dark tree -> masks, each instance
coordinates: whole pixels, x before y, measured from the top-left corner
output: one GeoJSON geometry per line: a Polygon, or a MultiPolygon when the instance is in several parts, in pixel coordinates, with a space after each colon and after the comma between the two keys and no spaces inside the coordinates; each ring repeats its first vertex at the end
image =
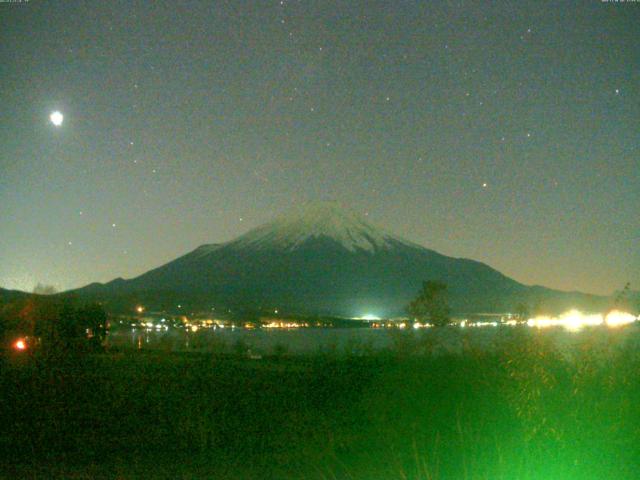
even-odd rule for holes
{"type": "Polygon", "coordinates": [[[628,303],[628,299],[630,292],[630,282],[627,282],[622,290],[618,291],[614,299],[613,308],[619,308],[624,305],[625,307],[628,303]]]}
{"type": "Polygon", "coordinates": [[[106,335],[107,325],[107,315],[103,307],[97,304],[89,304],[77,306],[70,300],[63,303],[55,302],[41,301],[37,309],[35,326],[33,334],[41,339],[43,348],[51,352],[69,350],[84,350],[88,347],[94,349],[101,346],[106,335]]]}
{"type": "Polygon", "coordinates": [[[33,289],[33,293],[41,295],[52,295],[56,293],[57,293],[57,291],[55,287],[51,285],[45,285],[41,283],[38,283],[33,289]]]}
{"type": "Polygon", "coordinates": [[[0,305],[0,348],[5,339],[5,336],[7,328],[7,320],[5,315],[4,314],[4,310],[2,305],[0,305]]]}
{"type": "Polygon", "coordinates": [[[76,313],[78,324],[82,330],[82,335],[87,338],[90,345],[97,348],[101,346],[106,336],[108,318],[104,308],[98,304],[88,304],[78,309],[76,313]]]}
{"type": "Polygon", "coordinates": [[[65,342],[71,342],[80,339],[84,336],[81,321],[78,314],[78,310],[73,307],[70,303],[65,303],[61,309],[57,323],[57,331],[59,338],[65,342]]]}
{"type": "Polygon", "coordinates": [[[515,312],[517,316],[520,321],[523,321],[528,319],[530,315],[530,310],[527,304],[525,303],[519,303],[516,307],[515,312]]]}
{"type": "Polygon", "coordinates": [[[416,298],[410,304],[408,308],[408,313],[415,319],[419,321],[428,321],[431,325],[438,326],[443,326],[450,323],[450,311],[447,298],[447,285],[441,282],[428,280],[423,282],[422,289],[416,298]]]}

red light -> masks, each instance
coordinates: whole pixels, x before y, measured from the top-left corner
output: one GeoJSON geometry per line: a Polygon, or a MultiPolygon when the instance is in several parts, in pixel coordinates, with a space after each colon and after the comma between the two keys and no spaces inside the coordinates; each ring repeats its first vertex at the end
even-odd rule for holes
{"type": "Polygon", "coordinates": [[[27,346],[25,341],[22,339],[18,339],[14,344],[14,348],[18,350],[26,350],[27,346]]]}

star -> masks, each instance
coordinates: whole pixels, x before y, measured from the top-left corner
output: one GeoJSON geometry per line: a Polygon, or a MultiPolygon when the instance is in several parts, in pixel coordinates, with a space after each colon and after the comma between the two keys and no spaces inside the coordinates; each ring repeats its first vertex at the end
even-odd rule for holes
{"type": "Polygon", "coordinates": [[[483,189],[484,188],[488,188],[486,187],[488,186],[486,182],[482,184],[483,189]]]}

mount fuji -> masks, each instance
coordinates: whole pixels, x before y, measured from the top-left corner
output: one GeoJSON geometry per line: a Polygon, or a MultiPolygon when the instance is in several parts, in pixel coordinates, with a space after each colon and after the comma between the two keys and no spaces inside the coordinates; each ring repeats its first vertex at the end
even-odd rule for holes
{"type": "Polygon", "coordinates": [[[190,311],[233,309],[237,311],[278,311],[300,314],[324,314],[354,317],[369,314],[384,316],[401,314],[425,280],[440,280],[447,284],[453,311],[459,313],[512,311],[519,303],[551,310],[602,303],[603,298],[572,292],[560,292],[536,286],[526,286],[477,261],[449,257],[398,237],[372,225],[356,214],[333,203],[321,203],[299,209],[251,231],[227,243],[203,245],[177,259],[129,280],[117,279],[105,284],[92,284],[74,291],[78,295],[102,301],[114,310],[129,309],[140,301],[152,309],[175,310],[177,304],[190,311]]]}

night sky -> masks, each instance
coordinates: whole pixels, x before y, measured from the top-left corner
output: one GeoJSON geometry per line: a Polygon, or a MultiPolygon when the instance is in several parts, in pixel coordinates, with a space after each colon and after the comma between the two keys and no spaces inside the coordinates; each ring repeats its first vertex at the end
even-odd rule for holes
{"type": "Polygon", "coordinates": [[[336,199],[387,230],[445,254],[479,260],[524,283],[607,294],[629,282],[637,289],[640,279],[640,3],[566,2],[297,1],[231,2],[132,1],[52,2],[0,3],[0,287],[31,290],[38,281],[62,289],[138,275],[206,243],[225,242],[302,202],[336,199]],[[56,109],[65,116],[58,127],[49,118],[56,109]]]}

